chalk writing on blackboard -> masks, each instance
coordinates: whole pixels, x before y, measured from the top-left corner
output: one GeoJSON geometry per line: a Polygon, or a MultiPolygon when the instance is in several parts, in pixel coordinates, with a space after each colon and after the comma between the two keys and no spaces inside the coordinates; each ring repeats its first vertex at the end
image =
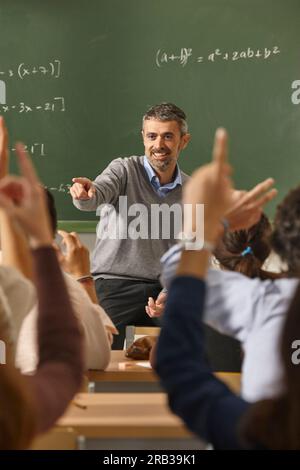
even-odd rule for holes
{"type": "Polygon", "coordinates": [[[265,47],[260,49],[248,47],[242,50],[225,51],[218,48],[206,54],[200,55],[194,52],[192,48],[182,48],[174,54],[174,51],[170,52],[160,49],[157,50],[155,60],[157,66],[159,67],[171,63],[176,63],[184,67],[189,64],[194,63],[198,64],[206,62],[207,63],[213,63],[222,61],[233,62],[246,60],[251,61],[259,59],[264,60],[270,59],[274,56],[278,55],[281,52],[278,46],[273,46],[269,48],[265,47]]]}
{"type": "Polygon", "coordinates": [[[300,104],[300,80],[294,80],[292,83],[291,88],[295,90],[292,94],[291,96],[291,100],[293,104],[297,105],[300,104]]]}
{"type": "MultiPolygon", "coordinates": [[[[43,157],[47,155],[45,149],[45,144],[43,143],[39,143],[35,142],[35,143],[24,145],[26,151],[28,151],[31,155],[32,156],[39,156],[43,157]]],[[[10,152],[15,152],[16,149],[14,147],[10,149],[12,151],[10,152]]]]}
{"type": "Polygon", "coordinates": [[[0,104],[6,104],[6,85],[4,81],[0,80],[0,104]]]}
{"type": "Polygon", "coordinates": [[[37,64],[33,65],[27,64],[23,62],[18,64],[14,67],[12,67],[7,70],[0,69],[0,76],[5,76],[5,78],[9,78],[16,77],[22,80],[27,77],[34,76],[48,76],[57,79],[61,76],[61,60],[56,59],[45,64],[37,64]]]}
{"type": "Polygon", "coordinates": [[[45,188],[49,189],[51,191],[57,191],[57,192],[69,194],[69,191],[72,185],[70,184],[68,184],[62,183],[58,185],[60,186],[45,186],[45,188]]]}
{"type": "Polygon", "coordinates": [[[10,104],[2,105],[0,103],[0,114],[9,112],[14,111],[21,114],[24,113],[30,113],[35,111],[40,112],[44,111],[57,112],[65,112],[66,110],[65,101],[65,97],[54,97],[52,101],[48,101],[44,103],[36,104],[31,104],[23,102],[11,105],[10,104]]]}

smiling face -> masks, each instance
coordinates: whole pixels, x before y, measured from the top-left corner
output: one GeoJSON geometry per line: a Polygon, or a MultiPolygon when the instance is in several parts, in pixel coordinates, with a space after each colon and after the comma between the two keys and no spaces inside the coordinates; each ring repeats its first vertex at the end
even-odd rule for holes
{"type": "Polygon", "coordinates": [[[178,122],[174,121],[161,121],[154,119],[149,119],[144,121],[143,131],[142,132],[145,149],[145,154],[154,170],[158,173],[163,173],[169,171],[172,176],[181,150],[185,148],[190,138],[189,134],[180,135],[181,134],[178,122]]]}

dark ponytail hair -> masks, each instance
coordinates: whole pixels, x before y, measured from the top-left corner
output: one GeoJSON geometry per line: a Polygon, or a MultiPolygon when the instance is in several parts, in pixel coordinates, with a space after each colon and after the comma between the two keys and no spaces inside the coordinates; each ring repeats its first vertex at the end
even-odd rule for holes
{"type": "Polygon", "coordinates": [[[269,241],[272,231],[271,225],[266,215],[262,214],[259,222],[247,230],[241,230],[233,232],[226,231],[218,246],[214,252],[215,257],[220,264],[222,268],[232,271],[239,272],[251,278],[259,277],[263,279],[274,277],[261,269],[265,261],[270,254],[271,250],[269,241]]]}
{"type": "Polygon", "coordinates": [[[46,197],[46,202],[48,210],[48,213],[52,230],[53,236],[55,236],[57,229],[58,225],[57,220],[57,214],[54,197],[52,193],[46,188],[44,188],[46,197]]]}
{"type": "Polygon", "coordinates": [[[283,200],[277,207],[274,222],[274,229],[271,241],[271,245],[273,249],[288,266],[288,272],[289,276],[299,277],[300,273],[300,245],[299,241],[300,225],[300,185],[290,191],[283,200]]]}

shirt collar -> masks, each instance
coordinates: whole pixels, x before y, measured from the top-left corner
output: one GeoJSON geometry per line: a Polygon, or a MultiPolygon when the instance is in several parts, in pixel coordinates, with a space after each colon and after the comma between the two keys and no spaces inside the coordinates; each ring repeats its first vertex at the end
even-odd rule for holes
{"type": "Polygon", "coordinates": [[[173,189],[178,185],[182,186],[182,182],[181,171],[180,171],[178,163],[176,165],[176,175],[175,179],[171,182],[166,184],[167,185],[160,185],[159,180],[155,172],[149,162],[147,157],[145,155],[144,157],[144,167],[148,176],[149,180],[151,184],[155,183],[159,185],[159,187],[164,186],[169,187],[167,188],[173,189]]]}

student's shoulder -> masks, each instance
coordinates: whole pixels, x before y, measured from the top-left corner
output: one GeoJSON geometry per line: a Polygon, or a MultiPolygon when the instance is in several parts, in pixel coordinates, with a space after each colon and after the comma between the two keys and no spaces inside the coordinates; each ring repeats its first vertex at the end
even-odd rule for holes
{"type": "Polygon", "coordinates": [[[284,278],[270,279],[250,278],[240,273],[232,271],[226,271],[212,268],[208,270],[207,281],[208,287],[216,287],[220,286],[227,289],[230,289],[243,294],[245,292],[244,288],[248,291],[256,292],[258,296],[267,295],[278,296],[284,298],[290,298],[294,293],[299,283],[299,279],[295,278],[284,278]]]}
{"type": "Polygon", "coordinates": [[[5,295],[10,305],[22,304],[25,309],[25,305],[31,305],[35,302],[36,296],[36,292],[34,284],[20,273],[16,268],[8,266],[0,266],[0,284],[5,295]]]}
{"type": "Polygon", "coordinates": [[[254,279],[251,279],[248,277],[238,272],[232,271],[226,271],[221,269],[211,268],[208,270],[207,280],[209,284],[220,283],[244,283],[248,284],[255,283],[259,284],[264,281],[262,281],[258,278],[254,279]]]}
{"type": "Polygon", "coordinates": [[[69,274],[65,272],[63,272],[64,279],[68,290],[69,295],[72,301],[76,300],[79,303],[83,305],[84,304],[85,306],[92,303],[88,295],[80,283],[69,274]]]}
{"type": "Polygon", "coordinates": [[[88,311],[97,311],[98,314],[101,309],[100,304],[94,304],[85,290],[81,284],[77,281],[72,276],[67,273],[63,272],[63,273],[67,288],[72,304],[78,309],[85,312],[86,315],[88,311]]]}
{"type": "Polygon", "coordinates": [[[71,301],[76,314],[81,320],[86,319],[96,319],[96,324],[102,323],[105,328],[115,334],[119,333],[118,332],[115,326],[108,316],[103,308],[98,304],[93,303],[92,301],[83,287],[83,286],[70,275],[64,272],[63,274],[71,301]]]}
{"type": "Polygon", "coordinates": [[[258,298],[264,295],[267,285],[271,281],[264,281],[259,278],[250,278],[240,273],[232,271],[226,271],[219,269],[209,269],[207,277],[207,283],[208,289],[214,292],[218,292],[219,290],[229,296],[233,296],[235,298],[258,298]]]}
{"type": "Polygon", "coordinates": [[[279,279],[264,281],[264,282],[266,293],[270,293],[270,292],[278,295],[284,298],[291,298],[294,294],[299,284],[299,279],[297,278],[279,278],[279,279]]]}
{"type": "Polygon", "coordinates": [[[18,283],[23,283],[28,285],[32,285],[33,284],[29,281],[15,268],[14,267],[1,265],[0,268],[0,276],[1,286],[3,287],[7,285],[10,286],[11,284],[18,283]]]}

